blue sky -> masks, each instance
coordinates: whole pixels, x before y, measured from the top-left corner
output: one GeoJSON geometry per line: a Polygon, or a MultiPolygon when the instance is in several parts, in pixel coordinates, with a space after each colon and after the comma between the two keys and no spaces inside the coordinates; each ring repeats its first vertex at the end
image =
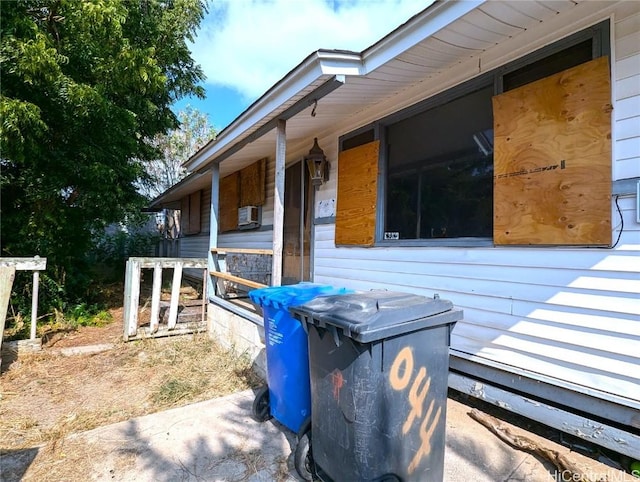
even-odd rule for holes
{"type": "Polygon", "coordinates": [[[207,78],[204,84],[207,94],[207,100],[183,99],[173,107],[176,112],[188,104],[209,116],[210,123],[219,131],[230,123],[253,102],[311,53],[319,49],[343,49],[360,52],[431,4],[431,0],[209,0],[209,13],[203,21],[197,39],[191,47],[193,57],[203,68],[207,78]]]}

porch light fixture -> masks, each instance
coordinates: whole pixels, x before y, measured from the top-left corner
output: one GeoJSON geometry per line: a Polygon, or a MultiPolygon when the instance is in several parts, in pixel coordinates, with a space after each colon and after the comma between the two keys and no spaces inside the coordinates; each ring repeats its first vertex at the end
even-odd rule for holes
{"type": "Polygon", "coordinates": [[[314,186],[320,186],[329,179],[329,164],[323,151],[318,144],[317,138],[314,138],[314,144],[305,158],[306,163],[308,168],[311,181],[314,186]]]}

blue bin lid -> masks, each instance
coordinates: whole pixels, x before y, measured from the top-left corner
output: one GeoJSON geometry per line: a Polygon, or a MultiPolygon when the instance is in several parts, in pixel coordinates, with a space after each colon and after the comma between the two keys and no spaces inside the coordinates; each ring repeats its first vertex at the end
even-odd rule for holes
{"type": "Polygon", "coordinates": [[[347,336],[359,342],[368,342],[409,332],[446,324],[453,324],[462,318],[462,310],[454,308],[452,302],[438,297],[430,298],[413,294],[383,290],[373,290],[368,292],[361,292],[338,297],[330,296],[312,300],[291,310],[293,315],[302,322],[322,327],[332,326],[338,328],[347,336]]]}
{"type": "Polygon", "coordinates": [[[319,296],[340,295],[354,292],[345,288],[337,288],[329,285],[325,285],[307,282],[301,282],[301,283],[290,285],[269,287],[253,290],[248,293],[251,300],[262,307],[271,306],[277,309],[286,309],[306,303],[319,296]]]}

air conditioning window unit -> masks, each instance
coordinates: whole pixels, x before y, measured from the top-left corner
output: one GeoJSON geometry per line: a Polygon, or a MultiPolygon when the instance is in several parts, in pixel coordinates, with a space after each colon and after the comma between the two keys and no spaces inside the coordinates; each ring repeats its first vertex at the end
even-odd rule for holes
{"type": "Polygon", "coordinates": [[[254,226],[258,225],[258,206],[243,206],[238,209],[238,226],[243,227],[254,226]]]}

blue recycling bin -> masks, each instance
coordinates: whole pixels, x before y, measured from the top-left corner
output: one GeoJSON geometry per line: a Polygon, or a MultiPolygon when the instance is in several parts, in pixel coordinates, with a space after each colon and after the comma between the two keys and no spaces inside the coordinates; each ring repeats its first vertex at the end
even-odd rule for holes
{"type": "Polygon", "coordinates": [[[349,293],[347,289],[305,282],[294,285],[270,287],[250,291],[249,296],[252,301],[262,307],[264,323],[267,366],[267,386],[257,396],[254,405],[254,416],[259,419],[267,420],[271,416],[297,434],[311,413],[309,366],[307,335],[302,324],[289,313],[289,308],[304,304],[319,296],[339,295],[349,293]]]}

